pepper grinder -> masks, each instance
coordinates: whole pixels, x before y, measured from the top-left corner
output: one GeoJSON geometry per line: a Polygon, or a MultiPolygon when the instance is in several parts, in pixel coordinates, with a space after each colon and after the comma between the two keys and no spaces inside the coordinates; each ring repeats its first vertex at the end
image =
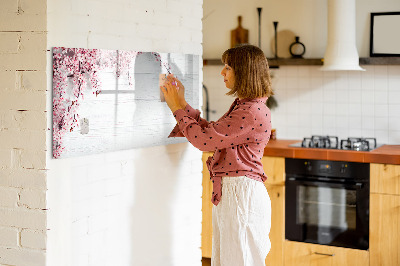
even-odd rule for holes
{"type": "Polygon", "coordinates": [[[261,50],[261,14],[262,8],[258,7],[260,8],[257,8],[259,21],[259,25],[258,40],[258,45],[261,50]]]}
{"type": "Polygon", "coordinates": [[[278,21],[275,21],[273,22],[275,34],[275,59],[279,58],[278,57],[277,44],[277,31],[278,21]]]}

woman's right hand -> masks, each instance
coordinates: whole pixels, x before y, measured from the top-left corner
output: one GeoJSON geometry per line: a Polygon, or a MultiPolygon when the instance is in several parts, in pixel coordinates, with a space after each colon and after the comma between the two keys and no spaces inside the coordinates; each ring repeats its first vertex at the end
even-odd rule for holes
{"type": "Polygon", "coordinates": [[[183,85],[180,80],[176,78],[173,74],[169,74],[167,77],[167,79],[171,82],[175,82],[177,87],[179,88],[178,91],[178,95],[180,104],[184,109],[187,104],[187,103],[185,99],[185,89],[183,85]]]}

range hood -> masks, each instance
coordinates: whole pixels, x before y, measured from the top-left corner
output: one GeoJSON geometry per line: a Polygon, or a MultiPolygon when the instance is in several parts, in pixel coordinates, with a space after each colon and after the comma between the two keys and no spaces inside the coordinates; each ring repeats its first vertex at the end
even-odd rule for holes
{"type": "Polygon", "coordinates": [[[325,52],[323,65],[319,70],[326,71],[334,71],[347,70],[366,71],[359,66],[359,57],[356,46],[356,22],[355,20],[356,8],[355,0],[328,0],[328,40],[327,47],[325,52]]]}

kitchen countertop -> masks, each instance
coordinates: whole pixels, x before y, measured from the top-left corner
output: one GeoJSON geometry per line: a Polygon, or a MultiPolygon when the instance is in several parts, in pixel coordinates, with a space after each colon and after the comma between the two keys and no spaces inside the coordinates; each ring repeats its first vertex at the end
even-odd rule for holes
{"type": "Polygon", "coordinates": [[[300,140],[270,140],[264,151],[264,156],[271,156],[291,158],[311,159],[322,160],[347,161],[355,162],[376,163],[396,164],[400,164],[400,145],[383,145],[371,151],[359,151],[345,150],[327,149],[311,148],[291,147],[288,145],[302,141],[300,140]]]}

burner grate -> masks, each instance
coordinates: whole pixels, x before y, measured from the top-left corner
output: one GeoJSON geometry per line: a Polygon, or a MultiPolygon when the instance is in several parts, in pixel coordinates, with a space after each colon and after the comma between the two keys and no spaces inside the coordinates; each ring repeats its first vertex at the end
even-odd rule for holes
{"type": "Polygon", "coordinates": [[[338,149],[338,137],[334,136],[322,136],[314,135],[310,138],[304,138],[301,145],[302,147],[313,148],[325,148],[338,149]]]}
{"type": "Polygon", "coordinates": [[[368,151],[372,149],[375,149],[377,146],[376,138],[347,138],[349,139],[345,139],[341,140],[341,149],[348,150],[364,151],[368,151]]]}
{"type": "Polygon", "coordinates": [[[369,151],[377,148],[376,138],[350,137],[346,139],[342,139],[339,144],[339,140],[337,136],[321,135],[315,135],[303,138],[302,142],[292,145],[293,146],[308,148],[314,148],[337,149],[348,150],[363,151],[369,151]]]}

